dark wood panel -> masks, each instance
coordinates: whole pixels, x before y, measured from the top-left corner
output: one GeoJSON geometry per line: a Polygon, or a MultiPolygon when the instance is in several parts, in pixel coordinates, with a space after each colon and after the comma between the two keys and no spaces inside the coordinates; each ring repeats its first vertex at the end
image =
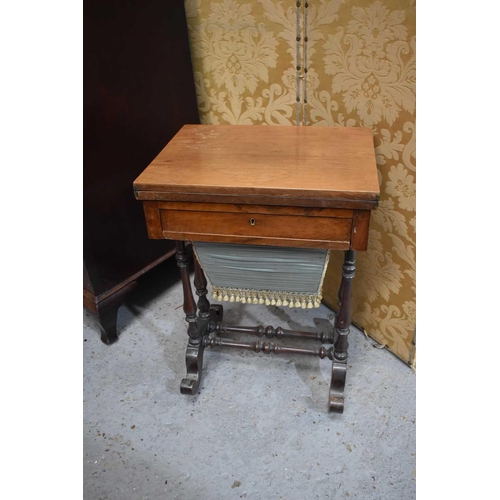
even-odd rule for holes
{"type": "Polygon", "coordinates": [[[155,241],[148,238],[143,210],[135,200],[132,185],[134,180],[185,123],[199,123],[183,0],[152,0],[145,2],[126,0],[86,0],[83,4],[84,22],[83,91],[83,144],[84,148],[83,199],[84,305],[98,316],[102,330],[102,340],[109,344],[117,339],[116,314],[127,293],[135,286],[135,279],[172,254],[175,244],[171,241],[155,241]]]}
{"type": "Polygon", "coordinates": [[[134,199],[132,184],[134,180],[184,124],[199,122],[192,71],[183,1],[152,0],[147,2],[98,0],[85,0],[84,5],[84,170],[83,174],[84,208],[83,218],[84,238],[83,252],[89,280],[96,295],[100,295],[172,250],[173,242],[149,240],[143,210],[134,199]]]}

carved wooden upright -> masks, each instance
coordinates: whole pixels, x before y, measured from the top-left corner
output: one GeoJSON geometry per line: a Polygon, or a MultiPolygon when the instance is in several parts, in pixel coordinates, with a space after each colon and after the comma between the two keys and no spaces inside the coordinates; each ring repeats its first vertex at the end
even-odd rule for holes
{"type": "Polygon", "coordinates": [[[143,202],[150,239],[176,239],[177,258],[184,292],[184,311],[188,325],[188,343],[186,353],[187,376],[181,381],[181,393],[194,395],[199,389],[205,348],[239,348],[267,354],[308,354],[333,361],[329,400],[329,410],[336,413],[343,413],[348,350],[348,338],[351,322],[351,295],[356,266],[356,251],[367,250],[370,213],[378,205],[379,189],[371,129],[360,128],[294,127],[260,127],[189,125],[181,130],[134,183],[135,197],[143,202]],[[339,309],[332,332],[306,332],[271,326],[232,326],[224,324],[222,305],[210,305],[207,296],[207,280],[199,262],[194,261],[194,282],[198,303],[193,297],[184,240],[225,243],[316,248],[345,251],[345,255],[339,292],[339,309]],[[278,342],[282,338],[303,338],[331,345],[306,348],[289,346],[278,342]],[[238,341],[219,337],[223,334],[257,336],[257,341],[238,341]],[[261,341],[263,337],[277,341],[261,341]]]}

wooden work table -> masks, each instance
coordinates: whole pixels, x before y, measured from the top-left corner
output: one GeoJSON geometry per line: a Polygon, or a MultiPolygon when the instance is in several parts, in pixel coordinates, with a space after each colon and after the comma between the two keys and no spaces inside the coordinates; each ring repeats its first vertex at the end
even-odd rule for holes
{"type": "Polygon", "coordinates": [[[378,205],[379,187],[371,129],[331,127],[185,125],[134,182],[135,197],[143,203],[149,237],[153,239],[171,239],[177,241],[177,259],[181,272],[184,294],[184,310],[188,324],[187,375],[181,384],[181,393],[195,394],[200,384],[204,348],[220,346],[248,348],[257,351],[280,353],[289,352],[311,354],[332,359],[332,380],[330,390],[330,410],[339,413],[343,412],[347,351],[347,337],[350,325],[350,304],[352,281],[355,271],[355,252],[367,248],[370,213],[378,205]],[[339,292],[339,308],[332,337],[269,327],[228,327],[222,323],[222,305],[210,305],[207,298],[207,282],[199,263],[195,260],[195,286],[199,300],[196,306],[191,288],[185,244],[186,240],[196,241],[274,246],[320,248],[345,251],[342,281],[339,292]],[[304,349],[283,347],[270,342],[245,344],[218,338],[217,334],[222,332],[254,334],[259,336],[294,337],[300,336],[334,344],[334,348],[304,349]]]}

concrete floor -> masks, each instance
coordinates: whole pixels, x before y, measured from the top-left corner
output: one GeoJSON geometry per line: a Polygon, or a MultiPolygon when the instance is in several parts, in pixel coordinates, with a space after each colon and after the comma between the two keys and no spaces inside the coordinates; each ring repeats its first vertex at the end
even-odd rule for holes
{"type": "MultiPolygon", "coordinates": [[[[268,355],[236,350],[205,350],[204,378],[199,395],[190,397],[179,394],[179,384],[184,375],[185,325],[181,303],[181,286],[174,263],[166,262],[144,277],[140,285],[118,314],[119,341],[110,347],[101,343],[95,318],[84,311],[84,499],[150,499],[215,500],[240,498],[302,500],[331,498],[406,500],[415,499],[415,374],[386,350],[377,349],[357,328],[351,331],[345,410],[343,416],[326,413],[331,361],[306,356],[268,355]]],[[[333,313],[326,307],[310,310],[224,304],[226,323],[254,325],[260,323],[293,328],[314,326],[314,318],[333,318],[333,313]]]]}

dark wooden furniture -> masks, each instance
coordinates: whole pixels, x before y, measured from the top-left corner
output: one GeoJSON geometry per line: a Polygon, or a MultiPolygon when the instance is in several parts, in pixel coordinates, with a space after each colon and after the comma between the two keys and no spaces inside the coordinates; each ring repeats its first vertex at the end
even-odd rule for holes
{"type": "Polygon", "coordinates": [[[84,307],[97,314],[100,321],[103,342],[109,344],[117,339],[116,328],[117,311],[127,293],[135,286],[137,278],[175,252],[172,241],[153,242],[148,239],[141,208],[135,201],[129,185],[185,123],[199,123],[183,1],[152,0],[145,2],[98,0],[85,0],[84,5],[84,217],[84,276],[83,291],[84,307]]]}
{"type": "Polygon", "coordinates": [[[195,394],[199,387],[204,348],[221,346],[236,347],[269,353],[303,353],[332,359],[332,369],[329,405],[331,411],[342,413],[344,405],[344,389],[347,363],[348,335],[351,322],[350,303],[356,251],[367,249],[370,213],[378,205],[379,189],[371,129],[362,128],[282,127],[186,125],[134,182],[135,197],[143,202],[149,236],[153,239],[177,239],[177,259],[181,272],[184,294],[184,304],[189,338],[186,356],[187,375],[181,384],[181,393],[195,394]],[[222,324],[223,308],[219,305],[210,305],[206,297],[207,283],[200,265],[195,261],[195,288],[199,299],[196,305],[191,289],[184,240],[279,246],[322,248],[346,251],[339,294],[339,308],[334,327],[334,335],[293,331],[270,327],[235,327],[222,324]],[[307,349],[286,347],[270,342],[236,342],[218,337],[221,332],[253,334],[262,337],[306,337],[325,343],[333,343],[334,347],[307,349]]]}

